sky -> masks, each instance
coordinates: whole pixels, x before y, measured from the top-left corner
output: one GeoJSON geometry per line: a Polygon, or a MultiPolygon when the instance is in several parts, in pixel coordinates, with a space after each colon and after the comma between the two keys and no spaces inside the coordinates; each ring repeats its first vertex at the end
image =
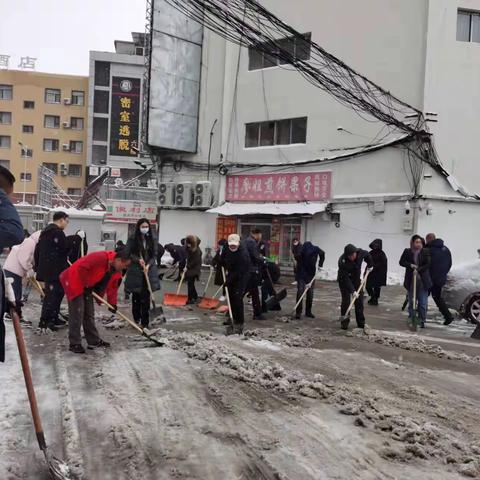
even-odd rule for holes
{"type": "Polygon", "coordinates": [[[131,40],[131,31],[145,32],[145,16],[146,4],[145,0],[0,0],[2,15],[0,15],[0,55],[11,55],[9,69],[17,69],[21,57],[29,56],[37,58],[35,70],[42,72],[89,75],[89,50],[114,51],[114,40],[131,40]]]}

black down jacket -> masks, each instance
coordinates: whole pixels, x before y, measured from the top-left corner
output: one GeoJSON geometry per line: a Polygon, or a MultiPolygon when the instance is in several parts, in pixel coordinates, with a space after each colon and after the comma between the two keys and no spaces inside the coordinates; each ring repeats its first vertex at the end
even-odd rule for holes
{"type": "Polygon", "coordinates": [[[381,239],[376,239],[368,246],[371,248],[370,255],[372,259],[373,265],[373,271],[369,275],[367,282],[367,287],[378,287],[385,286],[387,283],[388,261],[385,253],[382,248],[383,247],[383,243],[381,239]]]}
{"type": "Polygon", "coordinates": [[[427,245],[431,257],[430,274],[433,285],[440,287],[442,287],[446,284],[448,272],[449,272],[452,266],[452,258],[450,250],[444,245],[444,241],[441,239],[435,239],[427,245]]]}

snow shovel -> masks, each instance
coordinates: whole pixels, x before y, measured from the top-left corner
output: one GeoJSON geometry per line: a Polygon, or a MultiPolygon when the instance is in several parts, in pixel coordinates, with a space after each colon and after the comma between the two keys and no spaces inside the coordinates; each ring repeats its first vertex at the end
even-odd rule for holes
{"type": "Polygon", "coordinates": [[[214,268],[210,267],[210,271],[202,299],[198,306],[203,309],[211,310],[216,308],[219,306],[220,302],[219,300],[215,298],[218,293],[221,289],[223,287],[220,287],[214,297],[206,297],[206,295],[213,273],[213,269],[214,268]]]}
{"type": "Polygon", "coordinates": [[[340,316],[339,320],[343,329],[348,329],[348,324],[350,320],[350,313],[354,306],[357,299],[363,294],[363,290],[365,287],[368,277],[370,273],[370,270],[367,270],[357,290],[354,294],[349,306],[347,310],[343,316],[340,316]]]}
{"type": "Polygon", "coordinates": [[[186,272],[186,266],[182,273],[180,282],[179,283],[176,294],[170,293],[165,293],[164,296],[163,304],[169,306],[186,306],[188,299],[188,295],[180,294],[180,292],[184,279],[186,272]]]}
{"type": "MultiPolygon", "coordinates": [[[[132,320],[122,313],[117,311],[113,314],[126,322],[130,325],[142,335],[154,343],[158,346],[164,346],[164,343],[158,340],[152,336],[148,329],[143,328],[138,325],[132,320]]],[[[92,295],[97,301],[101,303],[109,309],[113,310],[113,308],[106,300],[96,293],[97,292],[92,291],[92,295]]]]}
{"type": "Polygon", "coordinates": [[[147,286],[150,296],[151,308],[149,312],[153,319],[154,318],[159,316],[163,316],[164,312],[162,306],[156,306],[156,302],[155,301],[153,292],[149,278],[148,273],[148,271],[144,266],[143,271],[147,286]]]}
{"type": "Polygon", "coordinates": [[[314,276],[312,280],[306,286],[303,293],[302,294],[296,303],[293,310],[292,315],[292,316],[296,314],[296,311],[298,307],[301,303],[310,289],[313,287],[313,283],[314,283],[316,279],[315,277],[317,276],[314,276]]]}
{"type": "Polygon", "coordinates": [[[275,306],[279,305],[282,300],[286,298],[287,294],[287,290],[288,289],[284,288],[277,292],[275,290],[274,284],[267,266],[266,268],[268,279],[272,287],[272,289],[274,293],[274,295],[269,298],[265,303],[268,310],[272,310],[275,306]]]}
{"type": "MultiPolygon", "coordinates": [[[[52,455],[48,450],[46,443],[37,402],[24,338],[20,322],[19,315],[12,306],[10,313],[12,319],[20,357],[27,393],[39,448],[43,452],[49,470],[50,476],[53,480],[70,480],[74,478],[71,475],[70,469],[67,464],[52,455]]],[[[6,296],[9,302],[15,305],[15,297],[12,285],[13,279],[6,279],[5,284],[6,296]]]]}
{"type": "Polygon", "coordinates": [[[413,269],[413,290],[412,297],[413,295],[412,302],[412,318],[411,318],[409,323],[409,327],[411,331],[416,332],[418,329],[418,323],[417,300],[417,271],[413,269]]]}

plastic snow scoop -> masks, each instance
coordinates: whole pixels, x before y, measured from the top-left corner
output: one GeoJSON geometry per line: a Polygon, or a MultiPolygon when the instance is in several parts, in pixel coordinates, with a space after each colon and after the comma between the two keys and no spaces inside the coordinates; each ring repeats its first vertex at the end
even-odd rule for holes
{"type": "MultiPolygon", "coordinates": [[[[41,285],[38,280],[34,277],[30,277],[29,279],[30,281],[38,291],[42,299],[46,298],[45,297],[45,293],[41,285]]],[[[69,317],[61,312],[59,310],[58,314],[64,321],[68,323],[69,319],[69,317]]]]}
{"type": "Polygon", "coordinates": [[[352,299],[347,310],[344,315],[339,317],[339,320],[341,323],[342,328],[346,329],[348,328],[348,324],[350,320],[350,313],[354,306],[356,301],[363,293],[363,288],[364,290],[369,275],[372,270],[368,269],[367,270],[358,288],[354,294],[353,293],[352,299]]]}
{"type": "MultiPolygon", "coordinates": [[[[19,316],[15,308],[11,307],[10,312],[13,324],[24,377],[29,402],[39,448],[44,454],[51,478],[55,480],[72,480],[71,471],[67,464],[57,458],[50,453],[47,447],[37,402],[33,381],[30,368],[26,346],[20,322],[19,316]]],[[[15,303],[15,297],[12,285],[13,279],[8,278],[5,282],[6,297],[13,306],[15,303]]]]}
{"type": "Polygon", "coordinates": [[[150,296],[151,308],[149,312],[150,315],[154,318],[159,316],[163,316],[164,318],[164,312],[162,306],[156,306],[156,302],[155,301],[153,292],[148,274],[148,270],[144,266],[143,271],[147,286],[150,296]]]}
{"type": "Polygon", "coordinates": [[[277,292],[275,290],[274,284],[267,266],[266,268],[267,275],[270,283],[271,284],[274,295],[269,298],[265,303],[268,310],[271,310],[281,303],[280,302],[286,298],[287,294],[287,290],[288,289],[284,288],[277,292]]]}
{"type": "Polygon", "coordinates": [[[169,306],[185,306],[188,300],[188,296],[184,294],[179,294],[185,277],[186,271],[186,267],[182,273],[180,281],[177,290],[176,294],[170,293],[165,293],[164,295],[163,304],[169,306]]]}
{"type": "Polygon", "coordinates": [[[413,273],[413,281],[412,304],[412,317],[409,322],[409,329],[415,333],[418,329],[418,322],[417,299],[417,272],[414,268],[413,273]]]}
{"type": "MultiPolygon", "coordinates": [[[[139,326],[139,325],[122,313],[117,311],[113,314],[126,322],[136,330],[143,336],[148,339],[154,343],[158,346],[164,346],[164,343],[153,337],[148,329],[143,328],[139,326]]],[[[94,298],[108,308],[113,310],[113,308],[106,300],[96,293],[97,292],[91,291],[94,298]]]]}
{"type": "Polygon", "coordinates": [[[220,301],[216,297],[222,288],[223,286],[219,288],[213,297],[205,297],[213,274],[213,269],[211,266],[208,278],[201,302],[198,304],[199,308],[204,309],[211,310],[216,308],[220,305],[220,301]]]}

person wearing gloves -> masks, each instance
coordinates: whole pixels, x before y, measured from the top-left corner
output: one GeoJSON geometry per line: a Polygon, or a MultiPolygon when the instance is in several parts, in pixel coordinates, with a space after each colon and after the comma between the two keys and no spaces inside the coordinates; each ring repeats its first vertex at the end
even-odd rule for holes
{"type": "Polygon", "coordinates": [[[68,257],[69,263],[72,264],[76,261],[83,256],[87,255],[88,251],[88,245],[87,241],[86,234],[83,230],[78,230],[75,234],[67,237],[67,240],[69,244],[69,249],[70,249],[68,257]]]}
{"type": "Polygon", "coordinates": [[[69,348],[71,352],[81,354],[85,353],[81,338],[81,329],[82,325],[89,350],[98,347],[110,347],[109,343],[101,339],[95,324],[95,312],[92,291],[103,297],[107,292],[107,301],[113,307],[109,310],[114,314],[116,310],[118,286],[122,271],[129,266],[131,260],[126,252],[98,251],[81,258],[60,274],[60,279],[68,301],[69,313],[69,348]]]}
{"type": "Polygon", "coordinates": [[[232,334],[242,334],[244,326],[244,295],[249,280],[250,264],[250,256],[245,246],[241,244],[239,235],[235,234],[231,234],[228,238],[228,248],[223,248],[221,254],[220,263],[226,270],[226,285],[230,302],[233,324],[228,325],[227,330],[227,335],[232,334]]]}
{"type": "Polygon", "coordinates": [[[12,248],[3,266],[6,279],[7,278],[12,278],[13,280],[12,286],[17,304],[17,310],[22,322],[31,325],[33,322],[24,320],[21,313],[22,299],[22,285],[24,278],[32,278],[35,274],[33,269],[34,259],[34,252],[40,236],[41,231],[37,231],[27,238],[20,244],[13,247],[12,248]]]}
{"type": "MultiPolygon", "coordinates": [[[[313,319],[315,317],[312,311],[314,291],[314,287],[315,283],[314,279],[317,273],[317,265],[322,268],[325,260],[325,252],[307,240],[301,247],[297,254],[297,265],[295,278],[297,282],[297,303],[308,285],[313,281],[313,282],[306,295],[305,316],[313,319]]],[[[298,306],[296,312],[296,319],[300,319],[302,315],[302,302],[298,306]]]]}
{"type": "Polygon", "coordinates": [[[344,253],[340,257],[338,263],[338,275],[337,279],[342,297],[341,308],[341,328],[347,331],[349,323],[349,318],[344,318],[351,301],[353,295],[356,299],[354,303],[356,320],[358,328],[365,328],[364,304],[363,291],[359,295],[357,292],[361,284],[362,268],[363,263],[366,262],[366,269],[370,271],[373,267],[373,262],[370,254],[366,251],[356,247],[351,244],[347,244],[344,249],[344,253]]]}
{"type": "Polygon", "coordinates": [[[149,314],[151,298],[146,279],[147,275],[153,292],[160,290],[160,283],[156,261],[157,259],[157,241],[152,234],[150,222],[146,218],[142,218],[137,222],[134,234],[128,240],[125,250],[127,255],[131,257],[132,261],[126,273],[125,286],[125,290],[132,294],[132,314],[136,323],[147,329],[149,324],[149,314]]]}
{"type": "Polygon", "coordinates": [[[195,281],[200,279],[202,263],[202,252],[199,247],[201,240],[196,236],[190,235],[186,237],[186,250],[187,254],[185,279],[186,277],[188,296],[187,305],[195,304],[198,299],[198,294],[195,287],[195,281]]]}
{"type": "Polygon", "coordinates": [[[432,283],[430,274],[431,258],[429,249],[425,247],[424,239],[418,235],[413,235],[410,242],[410,248],[405,249],[400,259],[399,264],[406,269],[404,281],[404,287],[408,293],[408,305],[409,319],[412,320],[414,315],[414,310],[417,309],[421,328],[425,328],[428,306],[428,300],[429,292],[432,287],[432,283]],[[416,293],[416,297],[417,305],[414,305],[413,284],[413,278],[415,274],[417,276],[416,293]]]}

